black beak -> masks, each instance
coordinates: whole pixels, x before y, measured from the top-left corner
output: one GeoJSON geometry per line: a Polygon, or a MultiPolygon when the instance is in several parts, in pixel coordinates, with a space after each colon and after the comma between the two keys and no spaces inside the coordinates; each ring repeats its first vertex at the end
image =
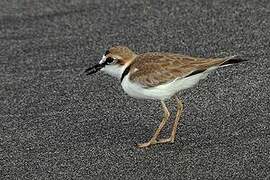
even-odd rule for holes
{"type": "Polygon", "coordinates": [[[86,69],[85,71],[86,75],[94,74],[95,73],[101,70],[105,65],[106,64],[97,64],[93,66],[86,69]]]}

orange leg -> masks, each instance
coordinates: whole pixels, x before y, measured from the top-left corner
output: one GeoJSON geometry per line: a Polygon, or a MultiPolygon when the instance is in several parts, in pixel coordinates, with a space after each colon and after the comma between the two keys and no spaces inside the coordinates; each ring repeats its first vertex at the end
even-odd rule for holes
{"type": "Polygon", "coordinates": [[[170,138],[165,139],[161,139],[156,142],[157,143],[174,143],[176,134],[177,127],[180,121],[180,118],[183,111],[183,105],[182,100],[180,100],[176,95],[175,97],[177,104],[177,111],[175,120],[173,126],[170,138]]]}
{"type": "Polygon", "coordinates": [[[161,101],[162,106],[164,111],[164,115],[162,120],[159,126],[156,130],[153,136],[150,140],[151,141],[145,142],[147,143],[138,144],[138,147],[142,148],[145,147],[149,147],[151,145],[158,143],[158,141],[156,140],[158,136],[160,133],[160,132],[166,123],[170,115],[170,112],[169,112],[167,107],[166,106],[164,101],[161,101]]]}

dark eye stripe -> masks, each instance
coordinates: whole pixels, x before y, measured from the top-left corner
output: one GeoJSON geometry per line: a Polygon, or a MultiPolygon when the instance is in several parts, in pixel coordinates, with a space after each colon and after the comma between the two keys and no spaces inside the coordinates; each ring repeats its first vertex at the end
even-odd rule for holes
{"type": "Polygon", "coordinates": [[[112,57],[108,57],[106,60],[107,63],[110,63],[114,61],[114,59],[112,57]]]}
{"type": "Polygon", "coordinates": [[[109,54],[110,52],[111,51],[107,50],[104,55],[105,55],[105,56],[109,54]]]}

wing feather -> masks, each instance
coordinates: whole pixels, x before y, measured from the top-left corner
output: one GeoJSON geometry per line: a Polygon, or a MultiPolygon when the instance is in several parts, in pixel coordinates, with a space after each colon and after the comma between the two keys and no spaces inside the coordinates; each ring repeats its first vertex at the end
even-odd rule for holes
{"type": "Polygon", "coordinates": [[[195,71],[205,70],[213,66],[217,66],[225,60],[223,58],[213,59],[195,58],[178,54],[162,53],[146,53],[137,56],[132,63],[130,73],[130,79],[134,82],[138,83],[146,87],[152,87],[166,83],[174,80],[179,78],[183,78],[195,71]]]}

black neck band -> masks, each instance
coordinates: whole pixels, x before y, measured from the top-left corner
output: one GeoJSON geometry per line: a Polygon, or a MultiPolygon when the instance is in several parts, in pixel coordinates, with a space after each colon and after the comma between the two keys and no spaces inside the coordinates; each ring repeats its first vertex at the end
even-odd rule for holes
{"type": "Polygon", "coordinates": [[[130,66],[131,65],[127,66],[122,74],[121,79],[121,83],[122,81],[127,74],[128,74],[130,70],[130,66]]]}

